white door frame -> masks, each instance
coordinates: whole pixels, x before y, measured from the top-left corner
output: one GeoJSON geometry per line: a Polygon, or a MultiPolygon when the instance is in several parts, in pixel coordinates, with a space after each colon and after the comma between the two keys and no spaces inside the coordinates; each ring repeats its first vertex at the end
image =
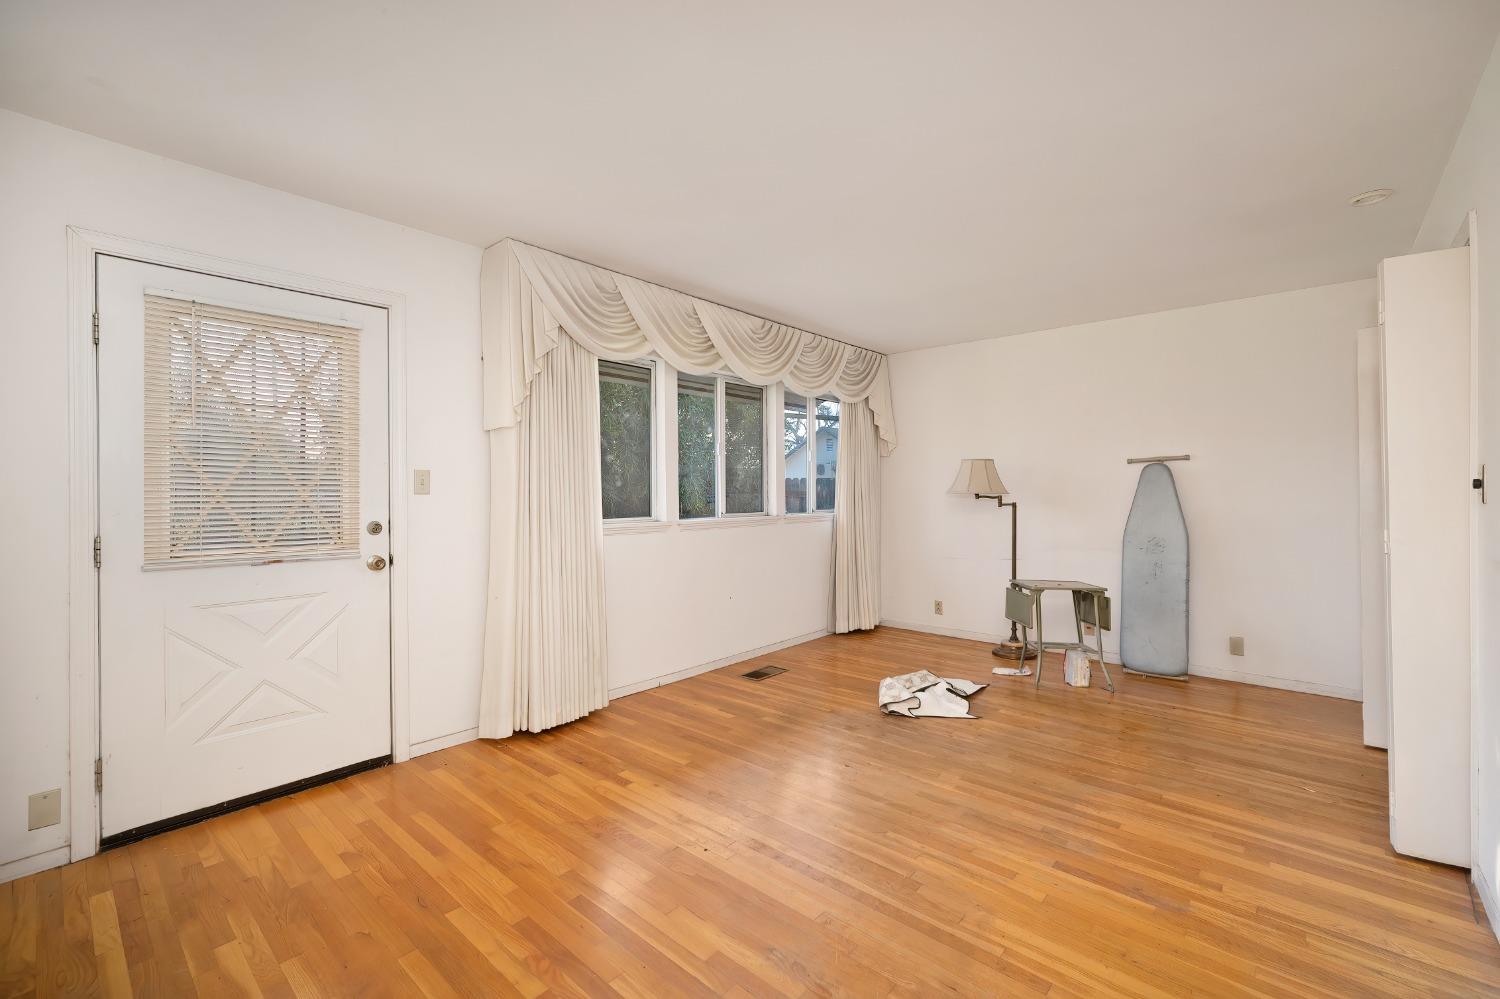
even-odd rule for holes
{"type": "Polygon", "coordinates": [[[98,522],[97,406],[96,361],[93,342],[97,260],[101,254],[383,308],[389,316],[389,464],[391,684],[391,740],[393,761],[402,762],[410,757],[409,729],[407,563],[405,295],[69,226],[68,238],[69,494],[69,784],[67,796],[70,860],[77,861],[98,853],[100,834],[99,795],[95,788],[94,767],[100,751],[99,673],[99,592],[93,545],[98,522]]]}

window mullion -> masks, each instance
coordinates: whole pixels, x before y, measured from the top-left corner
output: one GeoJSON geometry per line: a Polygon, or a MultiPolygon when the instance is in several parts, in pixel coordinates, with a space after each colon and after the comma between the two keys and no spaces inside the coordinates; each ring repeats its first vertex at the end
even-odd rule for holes
{"type": "Polygon", "coordinates": [[[676,369],[664,363],[660,363],[658,369],[661,374],[661,415],[658,444],[662,458],[660,483],[661,493],[660,519],[669,522],[677,522],[680,518],[678,487],[679,461],[679,431],[677,402],[678,386],[676,369]]]}
{"type": "Polygon", "coordinates": [[[725,421],[725,380],[720,377],[715,379],[715,428],[716,494],[715,517],[722,518],[725,514],[725,498],[726,494],[725,479],[726,470],[725,421]]]}
{"type": "Polygon", "coordinates": [[[784,515],[784,488],[777,488],[784,480],[783,462],[784,458],[778,433],[773,435],[773,426],[779,428],[784,420],[784,387],[778,382],[766,388],[763,405],[763,443],[765,458],[763,462],[763,508],[768,516],[784,515]]]}

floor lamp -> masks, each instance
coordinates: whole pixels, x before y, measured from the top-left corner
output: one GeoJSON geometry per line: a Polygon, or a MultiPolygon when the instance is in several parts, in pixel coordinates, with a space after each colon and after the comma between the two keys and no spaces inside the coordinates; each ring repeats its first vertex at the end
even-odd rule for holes
{"type": "MultiPolygon", "coordinates": [[[[971,495],[976,499],[995,499],[999,508],[1010,507],[1012,524],[1011,581],[1017,579],[1017,505],[1015,501],[1006,501],[1005,496],[1008,491],[1000,478],[993,459],[962,459],[958,474],[949,490],[950,495],[971,495]]],[[[1005,658],[1021,659],[1023,645],[1019,637],[1016,622],[1011,620],[1010,638],[992,649],[993,655],[1005,658]]]]}

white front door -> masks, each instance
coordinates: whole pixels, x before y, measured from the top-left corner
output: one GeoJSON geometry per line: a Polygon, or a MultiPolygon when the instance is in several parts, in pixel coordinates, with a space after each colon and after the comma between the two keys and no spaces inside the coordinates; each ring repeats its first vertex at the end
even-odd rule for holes
{"type": "Polygon", "coordinates": [[[388,534],[387,314],[383,309],[117,258],[100,257],[97,277],[99,421],[101,835],[108,838],[391,753],[388,534]]]}

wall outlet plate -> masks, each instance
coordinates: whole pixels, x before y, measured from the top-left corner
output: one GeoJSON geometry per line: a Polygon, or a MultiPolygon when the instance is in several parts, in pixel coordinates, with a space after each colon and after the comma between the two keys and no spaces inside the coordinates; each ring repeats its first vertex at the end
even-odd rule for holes
{"type": "Polygon", "coordinates": [[[1229,651],[1232,656],[1245,656],[1244,644],[1245,640],[1242,636],[1229,636],[1229,651]]]}
{"type": "Polygon", "coordinates": [[[943,600],[934,600],[933,605],[933,611],[935,615],[943,615],[944,611],[943,600]]]}
{"type": "Polygon", "coordinates": [[[61,790],[57,788],[28,796],[28,831],[59,824],[61,816],[61,790]]]}

